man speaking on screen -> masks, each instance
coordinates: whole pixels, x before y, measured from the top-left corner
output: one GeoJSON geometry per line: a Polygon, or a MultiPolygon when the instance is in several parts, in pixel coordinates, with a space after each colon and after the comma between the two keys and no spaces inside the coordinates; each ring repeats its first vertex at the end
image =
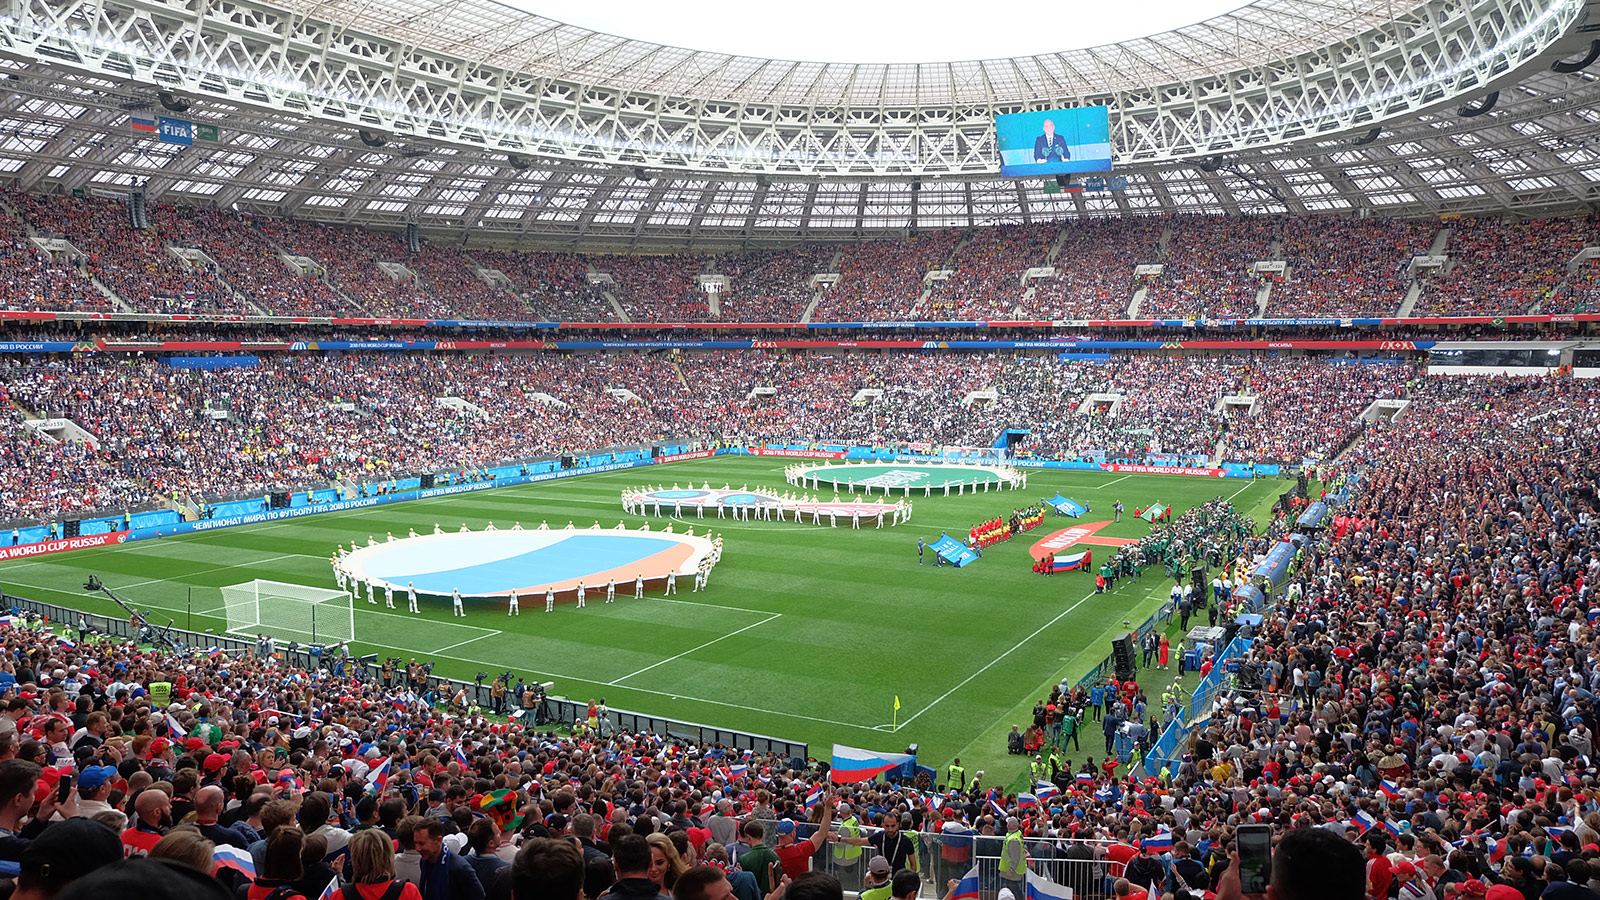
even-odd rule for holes
{"type": "Polygon", "coordinates": [[[1071,159],[1067,145],[1063,137],[1055,133],[1055,127],[1052,120],[1047,119],[1042,123],[1043,134],[1036,138],[1034,150],[1034,162],[1063,162],[1071,159]]]}

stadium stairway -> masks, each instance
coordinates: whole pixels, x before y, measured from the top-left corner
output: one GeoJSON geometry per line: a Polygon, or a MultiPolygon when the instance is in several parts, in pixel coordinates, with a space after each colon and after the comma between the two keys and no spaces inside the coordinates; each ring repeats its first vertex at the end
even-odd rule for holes
{"type": "Polygon", "coordinates": [[[1148,286],[1141,286],[1134,292],[1126,313],[1126,318],[1131,319],[1137,319],[1139,311],[1147,295],[1148,286]]]}
{"type": "Polygon", "coordinates": [[[1271,279],[1265,279],[1258,290],[1256,301],[1256,313],[1257,317],[1261,317],[1265,315],[1271,296],[1274,283],[1271,279]]]}
{"type": "MultiPolygon", "coordinates": [[[[315,264],[321,273],[317,278],[327,289],[341,300],[351,311],[360,316],[371,316],[370,312],[357,303],[352,297],[336,285],[328,276],[328,266],[323,262],[310,257],[305,257],[315,264]]],[[[263,231],[258,230],[259,237],[282,257],[298,255],[292,254],[263,231]]]]}
{"type": "Polygon", "coordinates": [[[1409,288],[1397,311],[1396,316],[1402,318],[1410,316],[1421,295],[1423,280],[1419,278],[1413,278],[1409,288]]]}
{"type": "Polygon", "coordinates": [[[631,319],[627,314],[623,306],[612,291],[608,289],[601,289],[601,296],[611,305],[619,321],[623,323],[631,323],[631,319]]]}
{"type": "Polygon", "coordinates": [[[1055,261],[1059,255],[1071,231],[1071,226],[1068,225],[1063,227],[1052,244],[1046,258],[1046,265],[1054,265],[1055,261]]]}
{"type": "Polygon", "coordinates": [[[269,311],[256,304],[248,295],[241,291],[232,283],[227,270],[201,249],[182,247],[168,242],[163,244],[163,249],[170,255],[182,261],[192,268],[202,271],[209,271],[212,276],[234,300],[258,315],[270,315],[269,311]]]}
{"type": "MultiPolygon", "coordinates": [[[[119,312],[134,313],[135,309],[107,286],[92,276],[83,268],[73,267],[75,271],[108,300],[119,312]]],[[[8,204],[0,201],[0,209],[22,225],[31,240],[39,237],[37,229],[21,212],[8,204]]]]}

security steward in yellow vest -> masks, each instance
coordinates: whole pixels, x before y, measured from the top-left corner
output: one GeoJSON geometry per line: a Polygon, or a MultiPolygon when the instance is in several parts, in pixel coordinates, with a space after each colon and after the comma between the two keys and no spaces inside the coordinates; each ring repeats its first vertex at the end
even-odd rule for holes
{"type": "MultiPolygon", "coordinates": [[[[837,876],[848,891],[850,883],[859,884],[857,872],[857,864],[862,855],[862,846],[836,840],[832,842],[833,863],[837,876]]],[[[840,804],[840,811],[845,817],[838,823],[836,833],[839,838],[860,838],[862,834],[860,822],[849,804],[840,804]]]]}
{"type": "Polygon", "coordinates": [[[1005,822],[1007,833],[1002,846],[998,867],[1002,887],[1010,888],[1014,895],[1020,897],[1025,896],[1025,877],[1027,857],[1021,833],[1021,824],[1016,817],[1008,817],[1005,822]]]}
{"type": "Polygon", "coordinates": [[[964,791],[966,786],[966,778],[964,769],[960,764],[959,758],[955,758],[947,769],[947,778],[946,787],[950,790],[964,791]]]}

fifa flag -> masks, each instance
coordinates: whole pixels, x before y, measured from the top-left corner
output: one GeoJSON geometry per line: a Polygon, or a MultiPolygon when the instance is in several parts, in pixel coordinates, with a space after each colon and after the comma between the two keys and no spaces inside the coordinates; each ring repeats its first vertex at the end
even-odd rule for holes
{"type": "Polygon", "coordinates": [[[1070,571],[1089,565],[1092,561],[1092,550],[1086,550],[1076,554],[1057,555],[1052,562],[1051,572],[1058,573],[1070,571]]]}
{"type": "Polygon", "coordinates": [[[1044,876],[1030,870],[1026,871],[1026,900],[1073,900],[1073,892],[1071,888],[1056,883],[1044,876]]]}
{"type": "Polygon", "coordinates": [[[1046,502],[1059,514],[1070,517],[1077,518],[1085,514],[1089,508],[1085,505],[1065,497],[1059,493],[1046,502]]]}
{"type": "Polygon", "coordinates": [[[1158,519],[1163,518],[1167,514],[1169,507],[1156,503],[1139,513],[1138,517],[1148,522],[1153,523],[1158,519]]]}
{"type": "MultiPolygon", "coordinates": [[[[978,873],[978,868],[975,864],[957,883],[954,889],[949,895],[947,900],[979,900],[980,894],[980,881],[978,873]]],[[[1071,898],[1070,891],[1065,897],[1071,898]]]]}
{"type": "Polygon", "coordinates": [[[915,760],[914,756],[902,753],[877,753],[872,751],[835,744],[832,752],[830,780],[840,784],[868,781],[889,770],[915,760]]]}

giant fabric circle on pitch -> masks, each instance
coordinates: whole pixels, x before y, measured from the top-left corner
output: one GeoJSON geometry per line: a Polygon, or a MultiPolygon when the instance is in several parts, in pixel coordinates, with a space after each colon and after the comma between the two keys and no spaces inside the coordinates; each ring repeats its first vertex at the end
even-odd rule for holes
{"type": "Polygon", "coordinates": [[[371,580],[380,587],[388,583],[401,593],[412,583],[420,594],[447,595],[458,589],[464,596],[505,596],[514,590],[520,595],[575,590],[580,581],[591,591],[610,580],[631,585],[641,574],[648,581],[663,579],[671,573],[690,576],[712,549],[710,541],[703,537],[669,533],[588,529],[567,531],[487,531],[420,536],[359,548],[345,559],[346,569],[361,582],[371,580]]]}

